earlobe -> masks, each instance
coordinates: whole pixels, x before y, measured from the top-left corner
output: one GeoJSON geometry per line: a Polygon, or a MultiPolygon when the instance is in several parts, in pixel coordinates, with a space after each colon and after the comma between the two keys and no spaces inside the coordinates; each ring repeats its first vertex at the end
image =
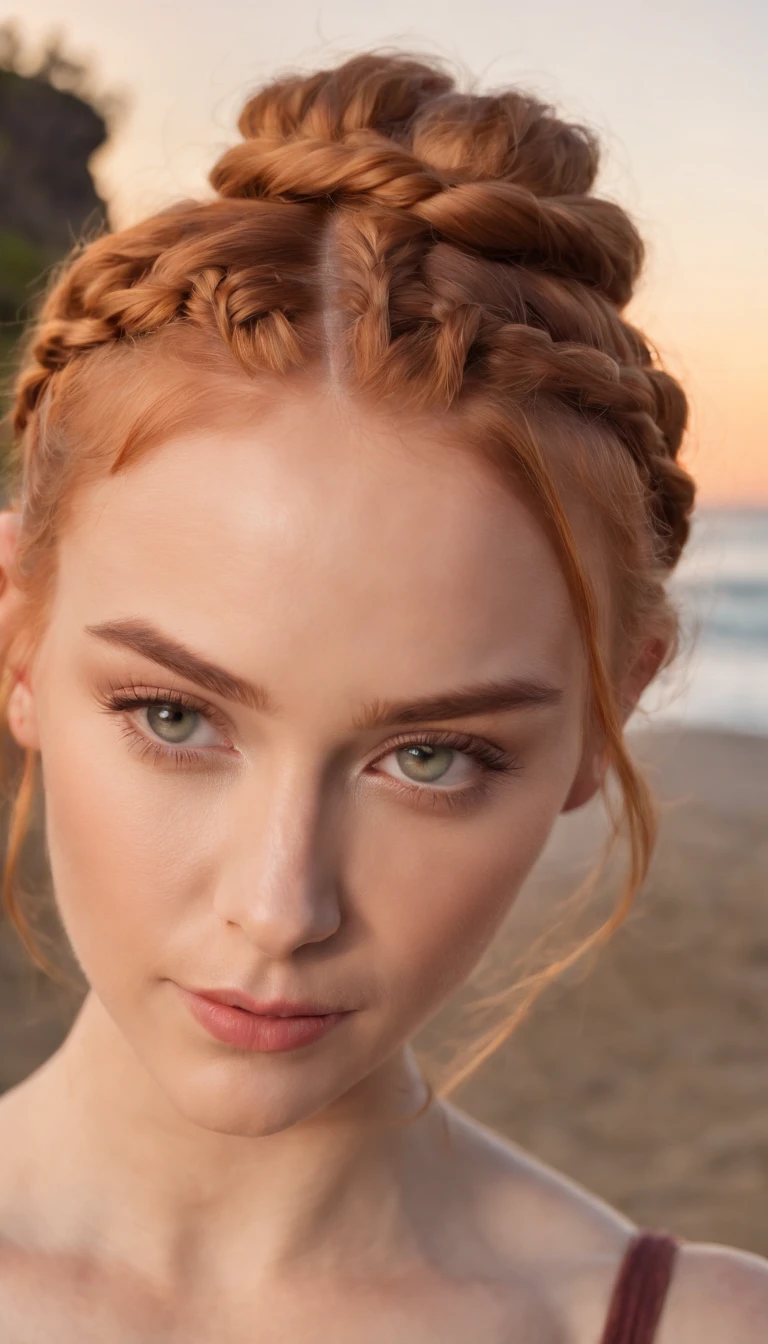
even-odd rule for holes
{"type": "Polygon", "coordinates": [[[33,695],[25,680],[21,678],[16,683],[9,698],[7,710],[7,719],[9,728],[19,746],[39,750],[39,735],[33,695]]]}
{"type": "Polygon", "coordinates": [[[622,723],[626,724],[635,709],[646,688],[656,675],[667,651],[667,643],[660,637],[654,637],[645,644],[623,689],[622,698],[622,723]]]}
{"type": "Polygon", "coordinates": [[[19,589],[13,579],[20,519],[20,514],[10,510],[0,511],[0,631],[9,621],[20,599],[19,589]]]}
{"type": "Polygon", "coordinates": [[[21,519],[21,515],[15,510],[2,510],[0,514],[0,570],[3,580],[3,590],[7,589],[9,582],[7,573],[15,552],[21,519]]]}
{"type": "Polygon", "coordinates": [[[591,800],[599,790],[605,771],[604,753],[592,752],[585,756],[574,779],[564,804],[561,809],[561,814],[577,809],[591,800]]]}
{"type": "MultiPolygon", "coordinates": [[[[19,593],[11,577],[21,518],[19,513],[13,510],[2,510],[0,514],[0,628],[5,628],[19,599],[19,593]]],[[[32,692],[23,675],[14,668],[9,669],[17,679],[8,697],[7,710],[8,726],[14,738],[20,746],[38,748],[37,726],[32,692]]]]}
{"type": "MultiPolygon", "coordinates": [[[[656,674],[667,651],[667,643],[660,637],[654,637],[647,641],[622,688],[621,699],[621,720],[624,725],[634,711],[643,691],[656,674]]],[[[585,754],[561,811],[563,813],[579,808],[592,799],[600,788],[607,766],[607,756],[605,750],[585,754]]]]}

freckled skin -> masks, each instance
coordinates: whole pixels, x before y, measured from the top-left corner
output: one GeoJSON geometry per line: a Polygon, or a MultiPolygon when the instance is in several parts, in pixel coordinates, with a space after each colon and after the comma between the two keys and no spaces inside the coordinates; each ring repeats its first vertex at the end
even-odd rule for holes
{"type": "MultiPolygon", "coordinates": [[[[68,1039],[51,1061],[0,1103],[0,1130],[18,1143],[25,1195],[9,1186],[0,1201],[10,1227],[37,1208],[52,1246],[123,1259],[181,1313],[214,1283],[240,1301],[245,1285],[291,1281],[288,1267],[299,1250],[331,1275],[347,1265],[479,1264],[478,1233],[495,1219],[494,1181],[506,1180],[528,1204],[528,1246],[538,1223],[551,1234],[573,1193],[555,1198],[541,1173],[438,1101],[410,1128],[385,1123],[417,1110],[424,1094],[408,1039],[467,978],[493,937],[561,811],[586,802],[598,784],[592,744],[580,741],[586,665],[564,579],[537,520],[488,465],[441,442],[439,431],[353,409],[321,387],[306,387],[257,424],[196,433],[165,444],[118,476],[88,487],[63,542],[53,615],[36,660],[11,700],[11,727],[18,741],[41,752],[49,852],[56,897],[72,945],[92,989],[68,1039]],[[220,1045],[194,1022],[172,984],[242,987],[261,998],[313,996],[358,1010],[320,1041],[298,1052],[264,1055],[220,1045]],[[514,674],[540,676],[565,690],[560,704],[443,723],[358,731],[351,724],[361,705],[376,699],[405,699],[514,674]],[[211,660],[268,688],[280,708],[273,716],[217,697],[140,656],[84,633],[85,625],[127,616],[149,621],[211,660]],[[125,723],[162,745],[145,711],[104,713],[98,697],[133,683],[157,692],[184,689],[217,711],[224,728],[191,714],[188,741],[205,756],[194,768],[143,759],[121,730],[125,723]],[[430,727],[489,740],[519,764],[504,775],[464,754],[438,749],[434,784],[392,739],[430,727]],[[442,763],[455,793],[485,779],[489,791],[455,807],[428,804],[442,763]],[[438,1140],[447,1116],[457,1124],[454,1148],[446,1156],[438,1140]]],[[[578,1197],[597,1246],[625,1237],[627,1219],[590,1208],[587,1194],[578,1197]]],[[[349,1331],[367,1320],[349,1306],[349,1331]]],[[[585,559],[593,540],[580,523],[585,559]]]]}

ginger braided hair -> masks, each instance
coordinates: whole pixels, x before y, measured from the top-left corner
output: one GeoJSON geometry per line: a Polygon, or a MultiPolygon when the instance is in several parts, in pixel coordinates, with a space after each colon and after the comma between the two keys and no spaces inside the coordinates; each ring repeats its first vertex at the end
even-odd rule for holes
{"type": "MultiPolygon", "coordinates": [[[[29,595],[28,625],[39,632],[67,504],[88,470],[116,471],[170,428],[172,366],[195,356],[198,390],[178,399],[178,421],[199,415],[217,377],[238,382],[245,397],[318,367],[336,385],[379,406],[438,415],[459,439],[488,454],[529,493],[561,559],[589,655],[593,716],[620,784],[633,858],[618,910],[575,952],[530,980],[534,990],[503,1033],[507,1036],[548,981],[619,926],[646,874],[657,830],[653,799],[626,751],[613,687],[618,670],[650,634],[663,639],[662,667],[678,652],[678,624],[662,587],[687,541],[696,486],[678,458],[687,420],[687,401],[678,383],[660,368],[645,337],[622,316],[642,267],[645,249],[634,225],[620,206],[592,195],[600,148],[589,129],[562,121],[549,106],[517,88],[485,94],[459,92],[438,59],[366,52],[329,69],[272,79],[247,102],[238,121],[243,140],[224,153],[209,175],[216,199],[184,202],[76,250],[55,280],[29,338],[12,417],[15,439],[9,480],[24,517],[17,550],[19,578],[29,595]],[[577,484],[602,521],[620,620],[603,646],[598,604],[578,555],[563,498],[577,484]],[[161,366],[168,374],[139,406],[132,373],[161,366]],[[108,394],[111,422],[76,432],[86,408],[108,394]]],[[[24,827],[21,807],[13,809],[4,901],[32,956],[43,965],[10,884],[24,827]]]]}

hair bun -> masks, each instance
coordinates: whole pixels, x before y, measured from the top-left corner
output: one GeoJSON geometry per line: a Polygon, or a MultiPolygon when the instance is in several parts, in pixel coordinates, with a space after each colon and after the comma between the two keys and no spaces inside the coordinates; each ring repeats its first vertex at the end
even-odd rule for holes
{"type": "Polygon", "coordinates": [[[500,181],[515,184],[542,198],[587,193],[595,180],[599,161],[599,144],[589,129],[559,119],[552,108],[532,95],[514,89],[485,94],[450,92],[426,106],[413,129],[412,149],[419,158],[446,177],[462,181],[500,181]]]}
{"type": "Polygon", "coordinates": [[[452,77],[440,71],[437,59],[430,64],[401,55],[387,56],[366,52],[334,68],[317,71],[309,75],[297,73],[273,79],[246,103],[238,120],[238,128],[245,139],[252,139],[262,135],[287,139],[299,133],[337,139],[352,130],[376,129],[392,139],[407,133],[407,127],[423,104],[451,90],[455,84],[452,77]]]}
{"type": "Polygon", "coordinates": [[[376,131],[382,143],[399,144],[426,169],[448,181],[502,180],[520,185],[540,196],[583,194],[592,189],[599,163],[599,144],[593,133],[583,125],[562,121],[550,106],[534,96],[514,89],[485,94],[457,92],[454,77],[441,71],[436,57],[429,63],[400,55],[388,56],[365,53],[337,67],[306,75],[294,74],[275,79],[248,100],[237,122],[244,141],[259,141],[266,150],[292,141],[332,144],[342,142],[353,132],[376,131]]]}
{"type": "Polygon", "coordinates": [[[330,206],[352,198],[410,212],[424,221],[434,236],[495,258],[537,267],[590,285],[620,308],[629,300],[643,261],[643,245],[633,223],[618,205],[589,196],[599,165],[599,143],[588,128],[561,120],[546,103],[515,89],[481,95],[456,91],[452,77],[421,61],[366,53],[336,68],[306,76],[290,75],[269,84],[248,101],[237,123],[245,139],[224,153],[211,172],[210,181],[221,197],[317,202],[330,206]]]}

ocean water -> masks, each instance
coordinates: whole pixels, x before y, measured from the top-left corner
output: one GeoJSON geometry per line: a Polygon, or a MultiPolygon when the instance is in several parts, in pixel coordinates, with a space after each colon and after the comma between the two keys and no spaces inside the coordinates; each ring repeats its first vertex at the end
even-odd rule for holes
{"type": "Polygon", "coordinates": [[[628,727],[672,722],[719,727],[768,736],[768,508],[702,508],[694,516],[691,538],[670,584],[670,592],[681,614],[684,641],[680,661],[650,685],[628,727]]]}

